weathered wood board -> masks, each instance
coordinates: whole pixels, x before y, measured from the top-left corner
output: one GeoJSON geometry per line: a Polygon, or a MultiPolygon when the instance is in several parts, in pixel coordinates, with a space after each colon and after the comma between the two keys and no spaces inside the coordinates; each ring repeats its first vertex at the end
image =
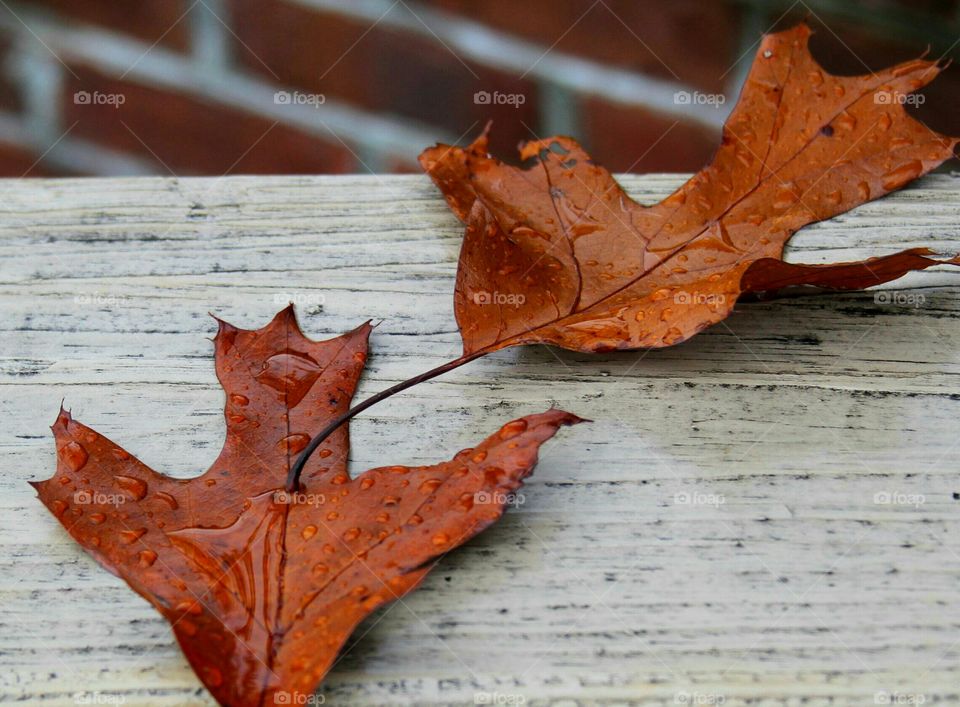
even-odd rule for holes
{"type": "MultiPolygon", "coordinates": [[[[733,704],[790,705],[957,702],[960,691],[960,482],[960,272],[938,267],[895,284],[886,304],[867,292],[742,305],[732,318],[675,349],[590,356],[537,347],[501,352],[382,403],[353,422],[353,468],[436,461],[482,437],[508,419],[558,405],[595,421],[561,432],[546,448],[521,507],[509,510],[502,523],[444,559],[420,590],[370,618],[322,688],[327,704],[733,704]]],[[[222,397],[212,367],[213,313],[243,327],[258,328],[292,298],[307,334],[320,339],[379,318],[361,397],[452,358],[460,351],[450,303],[461,229],[425,176],[0,181],[0,445],[0,701],[50,705],[116,701],[153,706],[210,702],[158,614],[84,553],[36,500],[26,480],[46,478],[55,466],[49,429],[60,403],[160,471],[189,476],[207,468],[223,442],[222,397]]],[[[789,251],[793,261],[818,262],[857,259],[915,246],[960,252],[960,177],[942,174],[796,236],[789,251]]],[[[643,202],[663,196],[684,179],[679,175],[624,177],[625,187],[643,202]]]]}

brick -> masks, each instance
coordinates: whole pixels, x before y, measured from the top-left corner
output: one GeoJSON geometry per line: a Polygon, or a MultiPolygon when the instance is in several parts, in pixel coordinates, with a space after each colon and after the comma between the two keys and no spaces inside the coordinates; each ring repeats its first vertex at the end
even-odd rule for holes
{"type": "Polygon", "coordinates": [[[37,161],[41,155],[24,146],[5,143],[0,143],[0,178],[42,177],[57,176],[66,176],[63,171],[46,164],[44,160],[37,161]]]}
{"type": "Polygon", "coordinates": [[[339,173],[355,171],[353,156],[339,144],[333,145],[299,130],[281,124],[271,128],[272,120],[186,95],[108,78],[82,65],[72,67],[79,76],[79,81],[70,80],[65,88],[63,106],[65,126],[78,121],[70,136],[82,137],[118,150],[143,156],[149,160],[161,161],[177,174],[202,175],[239,174],[296,173],[339,173]],[[73,99],[76,91],[97,92],[102,96],[120,94],[125,98],[122,106],[78,104],[73,99]]]}
{"type": "MultiPolygon", "coordinates": [[[[266,80],[344,100],[366,110],[389,113],[433,125],[454,136],[477,134],[488,119],[494,120],[493,149],[513,155],[518,141],[533,137],[523,123],[536,130],[537,95],[534,83],[481,66],[468,63],[469,69],[439,43],[411,34],[355,21],[279,0],[232,0],[231,19],[239,39],[234,54],[240,62],[266,80]],[[522,96],[522,105],[474,103],[477,91],[522,96]]],[[[401,5],[393,11],[404,12],[401,5]]]]}
{"type": "Polygon", "coordinates": [[[12,63],[11,51],[13,47],[13,38],[7,35],[0,35],[0,65],[4,70],[0,72],[0,110],[10,112],[20,112],[23,107],[23,101],[21,91],[14,74],[16,70],[12,63]]]}
{"type": "MultiPolygon", "coordinates": [[[[192,3],[187,0],[137,0],[133,2],[119,2],[115,0],[32,0],[31,5],[44,7],[64,17],[122,32],[146,41],[150,44],[157,42],[163,47],[185,51],[189,45],[189,16],[182,17],[192,3]]],[[[202,7],[196,6],[191,12],[201,11],[202,7]]]]}
{"type": "Polygon", "coordinates": [[[671,128],[677,119],[639,109],[620,105],[594,98],[583,101],[583,119],[584,131],[581,141],[597,162],[614,172],[694,172],[709,162],[719,143],[719,131],[712,131],[703,127],[680,122],[671,128]]]}
{"type": "Polygon", "coordinates": [[[723,90],[728,70],[739,55],[739,8],[735,3],[697,0],[672,0],[668,3],[640,2],[633,0],[607,0],[597,3],[592,0],[484,0],[424,0],[425,4],[468,18],[551,49],[628,70],[689,84],[708,91],[719,92],[723,90]]]}

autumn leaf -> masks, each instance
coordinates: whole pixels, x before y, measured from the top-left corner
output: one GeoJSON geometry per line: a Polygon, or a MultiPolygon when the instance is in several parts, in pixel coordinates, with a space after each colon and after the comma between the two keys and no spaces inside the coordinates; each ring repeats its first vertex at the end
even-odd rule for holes
{"type": "Polygon", "coordinates": [[[76,421],[62,409],[54,425],[58,465],[53,478],[34,484],[43,503],[94,558],[154,605],[169,622],[193,669],[217,700],[224,705],[302,704],[323,678],[356,625],[378,607],[413,590],[440,557],[499,519],[509,498],[535,466],[539,446],[563,426],[581,421],[559,409],[514,420],[472,449],[461,451],[450,461],[423,467],[390,466],[369,470],[353,480],[347,474],[348,436],[346,425],[333,432],[291,489],[286,485],[292,458],[310,442],[308,432],[347,409],[365,363],[369,324],[329,341],[313,342],[302,335],[291,307],[281,312],[263,329],[248,332],[221,321],[215,341],[216,372],[225,392],[226,442],[214,464],[198,478],[177,479],[155,472],[102,435],[76,421]]]}
{"type": "Polygon", "coordinates": [[[921,248],[862,262],[809,266],[787,264],[781,259],[786,241],[802,226],[832,217],[903,186],[951,157],[958,139],[936,134],[904,112],[904,98],[931,81],[941,69],[934,62],[916,59],[870,75],[843,77],[828,74],[808,52],[809,27],[802,25],[763,38],[740,98],[724,126],[721,144],[712,162],[662,202],[647,207],[636,202],[572,138],[558,137],[525,143],[520,155],[534,165],[517,169],[488,155],[486,132],[465,149],[442,144],[426,150],[419,159],[466,227],[454,299],[466,357],[527,343],[547,343],[578,351],[664,347],[679,343],[728,316],[740,295],[798,284],[845,290],[875,285],[942,262],[921,248]]]}

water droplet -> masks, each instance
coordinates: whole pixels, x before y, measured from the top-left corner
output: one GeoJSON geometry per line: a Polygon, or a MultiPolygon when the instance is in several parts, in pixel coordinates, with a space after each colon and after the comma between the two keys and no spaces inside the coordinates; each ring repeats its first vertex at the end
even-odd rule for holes
{"type": "Polygon", "coordinates": [[[865,181],[862,181],[857,184],[858,196],[861,201],[865,201],[869,199],[871,192],[869,184],[865,181]]]}
{"type": "Polygon", "coordinates": [[[134,501],[140,501],[146,496],[147,490],[147,484],[143,481],[139,479],[127,476],[118,475],[114,477],[114,481],[120,489],[128,493],[134,501]]]}
{"type": "Polygon", "coordinates": [[[70,441],[60,449],[60,455],[66,465],[71,471],[76,472],[83,468],[87,462],[88,458],[88,454],[84,447],[75,441],[70,441]]]}
{"type": "Polygon", "coordinates": [[[211,666],[205,666],[201,669],[203,682],[207,685],[214,688],[221,686],[223,683],[223,679],[221,671],[215,667],[211,666]]]}
{"type": "Polygon", "coordinates": [[[439,479],[428,479],[419,485],[419,491],[421,494],[428,495],[434,492],[437,488],[441,486],[443,482],[439,479]]]}
{"type": "Polygon", "coordinates": [[[361,532],[360,528],[353,527],[344,532],[342,536],[344,540],[348,542],[352,541],[356,539],[360,536],[361,532]]]}
{"type": "Polygon", "coordinates": [[[682,331],[676,327],[670,327],[664,335],[662,340],[664,344],[671,345],[683,338],[682,331]]]}
{"type": "Polygon", "coordinates": [[[450,540],[449,536],[445,533],[440,532],[436,534],[432,537],[432,541],[433,545],[438,546],[442,546],[448,544],[450,540]]]}
{"type": "Polygon", "coordinates": [[[384,471],[391,473],[403,474],[409,471],[408,467],[402,466],[390,466],[384,468],[384,471]]]}
{"type": "Polygon", "coordinates": [[[480,463],[484,461],[487,457],[487,452],[483,450],[479,450],[473,455],[472,460],[476,463],[480,463]]]}
{"type": "Polygon", "coordinates": [[[242,407],[247,406],[250,402],[248,397],[244,395],[240,394],[231,394],[230,397],[231,402],[236,405],[242,407]]]}
{"type": "Polygon", "coordinates": [[[334,521],[338,519],[339,517],[339,513],[335,511],[332,511],[328,513],[326,517],[328,521],[334,521]]]}
{"type": "Polygon", "coordinates": [[[493,485],[495,486],[499,484],[500,480],[506,473],[503,469],[499,467],[492,466],[484,469],[484,476],[485,480],[489,485],[493,485]]]}
{"type": "Polygon", "coordinates": [[[411,525],[418,525],[423,523],[423,518],[419,514],[415,514],[410,517],[408,523],[411,525]]]}
{"type": "Polygon", "coordinates": [[[779,209],[787,209],[798,201],[798,197],[792,185],[784,185],[777,189],[774,201],[774,208],[779,209]]]}
{"type": "Polygon", "coordinates": [[[367,490],[375,485],[375,480],[370,477],[366,477],[361,480],[360,485],[360,490],[367,490]]]}
{"type": "Polygon", "coordinates": [[[878,121],[878,125],[882,132],[888,131],[892,124],[892,120],[889,114],[883,113],[880,117],[878,121]]]}
{"type": "Polygon", "coordinates": [[[323,370],[313,359],[306,355],[296,352],[284,352],[272,356],[265,361],[262,369],[256,376],[258,381],[278,391],[287,407],[292,408],[299,404],[309,391],[323,370]]]}
{"type": "Polygon", "coordinates": [[[102,524],[106,519],[106,515],[100,512],[90,513],[89,518],[90,522],[94,524],[102,524]]]}
{"type": "Polygon", "coordinates": [[[902,165],[884,175],[882,179],[882,185],[884,189],[888,191],[896,189],[919,176],[923,170],[923,164],[918,160],[913,160],[902,165]]]}
{"type": "Polygon", "coordinates": [[[501,429],[499,433],[500,439],[505,440],[511,439],[525,431],[528,427],[528,422],[524,419],[519,419],[506,423],[501,429]]]}
{"type": "Polygon", "coordinates": [[[839,190],[835,190],[827,194],[825,198],[828,203],[835,206],[840,204],[842,200],[842,192],[839,190]]]}
{"type": "Polygon", "coordinates": [[[131,458],[130,454],[124,450],[119,448],[112,449],[113,456],[120,461],[125,461],[131,458]]]}
{"type": "Polygon", "coordinates": [[[184,612],[192,615],[199,616],[202,612],[202,607],[198,601],[190,600],[186,600],[177,604],[175,608],[177,611],[184,612]]]}
{"type": "Polygon", "coordinates": [[[468,492],[461,495],[458,501],[459,505],[463,511],[468,511],[472,509],[474,505],[475,501],[475,497],[473,493],[468,492]]]}
{"type": "Polygon", "coordinates": [[[147,528],[141,528],[132,530],[129,529],[120,531],[121,541],[125,544],[132,544],[141,538],[147,532],[147,528]]]}
{"type": "Polygon", "coordinates": [[[669,296],[670,292],[670,288],[661,288],[651,293],[650,298],[653,301],[659,301],[665,299],[669,296]]]}
{"type": "Polygon", "coordinates": [[[322,563],[318,563],[313,566],[312,571],[314,575],[321,575],[325,574],[329,572],[329,568],[326,564],[322,563]]]}
{"type": "MultiPolygon", "coordinates": [[[[346,473],[342,473],[337,475],[331,479],[331,483],[335,485],[343,485],[349,482],[349,477],[346,473]]],[[[346,493],[343,494],[346,495],[346,493]]]]}
{"type": "Polygon", "coordinates": [[[146,549],[138,552],[139,564],[140,567],[145,568],[152,566],[156,562],[158,555],[152,550],[146,549]]]}
{"type": "Polygon", "coordinates": [[[192,622],[182,618],[175,626],[182,633],[189,637],[195,636],[198,630],[196,625],[192,622]]]}
{"type": "Polygon", "coordinates": [[[163,502],[172,510],[178,509],[179,505],[176,499],[171,495],[167,493],[163,492],[158,492],[154,494],[154,498],[163,502]]]}
{"type": "Polygon", "coordinates": [[[837,127],[850,131],[855,130],[857,123],[857,119],[850,113],[844,110],[832,123],[837,127]]]}
{"type": "Polygon", "coordinates": [[[323,449],[319,450],[318,455],[321,458],[326,458],[332,455],[333,451],[327,448],[323,449]]]}
{"type": "Polygon", "coordinates": [[[303,450],[310,442],[310,436],[302,433],[293,433],[279,440],[277,445],[282,453],[291,454],[296,454],[303,450]]]}
{"type": "Polygon", "coordinates": [[[307,525],[301,532],[301,536],[304,540],[308,540],[316,535],[317,531],[317,527],[314,525],[307,525]]]}

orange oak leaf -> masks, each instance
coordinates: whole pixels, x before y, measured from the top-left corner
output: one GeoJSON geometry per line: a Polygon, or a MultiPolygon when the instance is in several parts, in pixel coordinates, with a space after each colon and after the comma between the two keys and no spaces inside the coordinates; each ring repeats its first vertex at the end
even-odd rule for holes
{"type": "Polygon", "coordinates": [[[369,470],[353,480],[347,475],[348,437],[345,425],[336,431],[307,465],[294,492],[284,488],[291,460],[309,441],[307,432],[347,409],[365,362],[370,324],[328,341],[312,342],[301,333],[291,306],[258,331],[241,330],[221,320],[214,343],[217,375],[226,394],[226,442],[213,466],[196,478],[176,479],[153,471],[110,440],[61,411],[54,425],[58,464],[54,477],[34,484],[41,500],[80,545],[152,604],[168,620],[193,669],[217,700],[224,705],[303,704],[326,674],[355,626],[376,608],[413,590],[441,556],[477,534],[501,517],[506,503],[535,465],[539,446],[561,427],[581,420],[559,409],[514,420],[474,448],[459,452],[451,461],[420,467],[391,466],[369,470]]]}
{"type": "Polygon", "coordinates": [[[801,25],[763,38],[739,100],[723,127],[722,142],[712,162],[661,203],[639,205],[572,138],[558,137],[525,143],[520,156],[535,163],[525,170],[504,164],[487,154],[487,131],[465,149],[440,144],[424,151],[419,160],[445,196],[450,207],[467,226],[461,253],[454,302],[466,356],[526,343],[547,343],[578,351],[666,347],[681,342],[729,315],[741,294],[806,284],[835,289],[864,288],[943,262],[958,264],[960,260],[938,260],[922,248],[856,263],[815,266],[790,265],[782,260],[784,245],[799,227],[829,218],[899,188],[952,157],[957,140],[934,133],[904,112],[904,98],[932,80],[941,69],[933,61],[915,60],[864,76],[833,76],[819,66],[808,51],[809,27],[801,25]]]}

